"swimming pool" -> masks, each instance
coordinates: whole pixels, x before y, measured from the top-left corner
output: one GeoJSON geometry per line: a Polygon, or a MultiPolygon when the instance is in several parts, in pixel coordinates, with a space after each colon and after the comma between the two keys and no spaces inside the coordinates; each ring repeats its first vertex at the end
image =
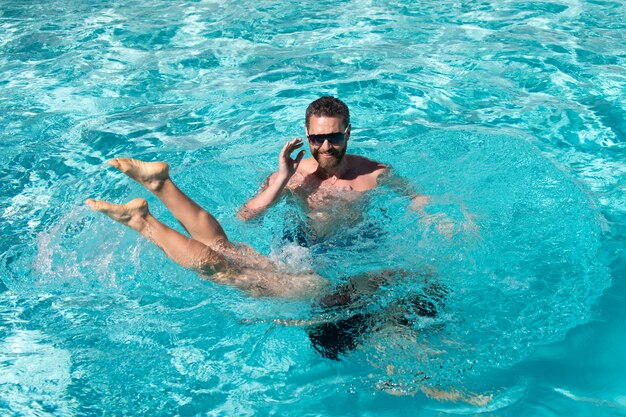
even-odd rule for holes
{"type": "MultiPolygon", "coordinates": [[[[151,1],[0,1],[1,206],[2,230],[0,273],[0,415],[438,415],[446,413],[501,415],[626,415],[625,257],[626,219],[624,162],[626,73],[624,3],[594,1],[504,2],[315,1],[297,2],[151,1]],[[96,197],[119,202],[138,196],[147,197],[156,216],[175,226],[165,209],[137,185],[106,166],[105,161],[118,156],[169,161],[178,186],[217,216],[232,240],[245,241],[292,269],[312,268],[337,283],[345,276],[381,268],[432,270],[449,292],[435,318],[418,318],[409,329],[388,328],[371,334],[354,352],[333,362],[315,352],[303,327],[280,325],[277,320],[310,319],[319,313],[306,302],[252,299],[235,290],[199,280],[194,273],[180,269],[138,236],[85,209],[84,198],[96,197]],[[383,188],[365,197],[362,221],[347,225],[306,250],[282,241],[286,223],[301,214],[283,202],[257,222],[241,223],[234,213],[276,166],[276,156],[286,138],[301,136],[305,105],[322,94],[337,95],[351,107],[353,130],[349,151],[386,162],[435,201],[425,219],[408,210],[408,199],[383,188]],[[454,221],[452,238],[441,236],[434,224],[439,213],[454,221]],[[450,393],[448,402],[431,398],[438,389],[450,393]],[[455,394],[487,400],[471,404],[455,398],[455,394]]],[[[383,309],[407,291],[420,291],[420,285],[410,281],[383,288],[368,308],[383,309]]]]}

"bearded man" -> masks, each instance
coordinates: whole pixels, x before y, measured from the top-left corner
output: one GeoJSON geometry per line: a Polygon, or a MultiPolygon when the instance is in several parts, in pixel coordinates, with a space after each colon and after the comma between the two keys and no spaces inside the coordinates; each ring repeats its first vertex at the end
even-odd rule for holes
{"type": "MultiPolygon", "coordinates": [[[[360,156],[347,153],[347,146],[351,133],[350,116],[348,106],[336,97],[324,96],[312,102],[306,110],[305,123],[305,131],[312,157],[304,159],[305,150],[300,150],[294,159],[291,154],[303,146],[303,139],[296,138],[286,143],[279,155],[279,169],[269,176],[258,193],[246,203],[238,212],[238,216],[245,221],[258,216],[273,204],[280,200],[287,191],[302,201],[308,208],[310,218],[318,223],[334,224],[328,221],[337,214],[338,210],[333,210],[333,216],[328,214],[328,208],[334,205],[354,202],[364,192],[376,187],[382,174],[390,169],[387,165],[360,156]]],[[[426,202],[426,197],[413,194],[413,207],[417,208],[426,202]]],[[[409,185],[399,177],[393,177],[393,183],[404,186],[409,185]]]]}

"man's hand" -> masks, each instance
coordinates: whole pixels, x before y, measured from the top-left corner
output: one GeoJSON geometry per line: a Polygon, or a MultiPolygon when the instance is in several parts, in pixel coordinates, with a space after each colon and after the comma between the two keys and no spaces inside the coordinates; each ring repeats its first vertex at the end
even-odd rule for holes
{"type": "Polygon", "coordinates": [[[286,143],[279,155],[279,166],[278,173],[279,177],[286,179],[291,178],[296,171],[305,153],[305,150],[301,150],[297,155],[295,159],[291,158],[291,154],[297,149],[303,146],[302,139],[297,138],[286,143]]]}
{"type": "Polygon", "coordinates": [[[291,158],[291,154],[297,149],[302,147],[302,139],[297,138],[286,143],[279,155],[279,169],[268,178],[258,194],[247,202],[238,211],[237,216],[243,220],[248,220],[253,218],[265,211],[268,207],[276,202],[280,199],[287,184],[296,171],[304,155],[305,151],[300,149],[295,159],[291,158]]]}

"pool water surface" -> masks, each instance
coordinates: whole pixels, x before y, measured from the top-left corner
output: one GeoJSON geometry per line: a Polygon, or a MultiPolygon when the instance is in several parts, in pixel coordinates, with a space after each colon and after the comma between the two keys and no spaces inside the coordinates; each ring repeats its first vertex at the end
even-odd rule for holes
{"type": "Polygon", "coordinates": [[[329,416],[482,414],[495,416],[626,415],[626,325],[625,189],[626,5],[608,1],[483,2],[261,1],[0,1],[0,216],[0,414],[9,416],[174,415],[312,415],[329,416]],[[318,353],[309,336],[311,322],[335,322],[351,312],[328,312],[307,301],[253,298],[236,289],[215,284],[179,267],[140,235],[86,209],[84,199],[97,198],[120,203],[138,197],[146,198],[155,217],[182,231],[165,207],[150,193],[107,165],[109,159],[121,156],[168,161],[177,186],[218,218],[231,240],[248,243],[289,271],[314,271],[339,286],[350,276],[381,270],[409,271],[408,276],[383,286],[357,312],[377,318],[353,349],[334,360],[318,353]],[[322,95],[336,95],[350,106],[352,130],[348,151],[388,164],[419,193],[432,198],[424,213],[412,209],[407,193],[382,185],[355,202],[356,219],[341,207],[332,215],[344,220],[303,247],[284,238],[307,222],[301,207],[286,198],[257,220],[243,223],[234,214],[277,166],[277,155],[286,141],[303,135],[304,113],[308,103],[322,95]],[[412,297],[427,297],[437,313],[428,316],[405,302],[412,297]],[[399,304],[406,306],[401,318],[385,316],[399,304]],[[442,297],[432,295],[432,285],[442,289],[442,297]]]}

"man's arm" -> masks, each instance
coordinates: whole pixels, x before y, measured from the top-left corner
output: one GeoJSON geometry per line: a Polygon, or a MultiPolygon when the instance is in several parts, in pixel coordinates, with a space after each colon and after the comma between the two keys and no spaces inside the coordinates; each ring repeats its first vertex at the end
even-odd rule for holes
{"type": "Polygon", "coordinates": [[[426,211],[426,207],[432,200],[429,196],[418,194],[411,183],[403,177],[397,175],[392,171],[391,166],[388,166],[386,171],[381,175],[380,184],[387,186],[399,194],[409,197],[411,200],[410,208],[418,213],[426,224],[433,223],[439,232],[443,234],[446,238],[450,239],[454,232],[454,222],[443,213],[437,213],[431,214],[426,211]]]}
{"type": "Polygon", "coordinates": [[[293,175],[296,171],[304,155],[305,151],[301,150],[297,155],[295,159],[291,159],[291,153],[302,146],[302,140],[297,138],[286,143],[279,156],[279,169],[268,177],[258,194],[246,202],[238,211],[237,216],[243,220],[249,220],[256,217],[262,213],[270,206],[278,201],[282,197],[284,189],[293,175]]]}
{"type": "Polygon", "coordinates": [[[395,174],[391,166],[387,164],[387,168],[379,178],[379,184],[390,188],[394,191],[401,195],[408,196],[411,200],[411,209],[417,211],[421,214],[425,214],[424,208],[429,202],[430,200],[429,196],[418,194],[415,190],[412,184],[405,178],[395,174]]]}
{"type": "Polygon", "coordinates": [[[464,218],[455,220],[440,212],[430,213],[426,211],[426,207],[433,201],[433,197],[418,194],[408,180],[393,173],[389,165],[387,169],[381,177],[380,183],[388,186],[396,192],[400,194],[411,198],[410,208],[418,212],[423,217],[423,221],[427,224],[434,224],[437,230],[450,240],[456,232],[462,231],[475,236],[479,236],[479,229],[474,220],[475,216],[467,211],[461,203],[459,208],[464,218]]]}
{"type": "Polygon", "coordinates": [[[240,219],[247,221],[256,217],[265,211],[270,206],[276,202],[282,197],[284,189],[290,178],[279,178],[279,172],[277,171],[270,175],[265,181],[259,192],[254,197],[249,200],[238,210],[237,215],[240,219]]]}

